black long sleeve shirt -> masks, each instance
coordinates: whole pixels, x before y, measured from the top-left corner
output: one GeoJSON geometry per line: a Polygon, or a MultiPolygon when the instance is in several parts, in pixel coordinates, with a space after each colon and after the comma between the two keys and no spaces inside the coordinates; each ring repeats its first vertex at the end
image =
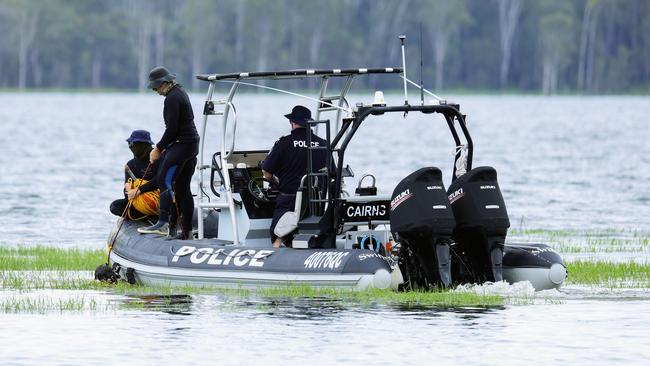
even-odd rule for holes
{"type": "MultiPolygon", "coordinates": [[[[134,174],[136,178],[140,178],[149,181],[156,177],[159,161],[154,162],[154,164],[149,164],[148,156],[146,160],[135,158],[128,161],[126,165],[130,168],[132,173],[134,174]]],[[[131,177],[125,168],[125,184],[131,177]]]]}
{"type": "Polygon", "coordinates": [[[161,139],[156,145],[158,149],[162,151],[175,142],[195,142],[199,141],[199,136],[194,121],[194,117],[192,107],[188,96],[181,86],[177,84],[169,91],[165,98],[164,105],[163,115],[166,127],[163,135],[161,139]]]}
{"type": "MultiPolygon", "coordinates": [[[[278,177],[279,181],[278,188],[280,192],[288,194],[296,194],[303,176],[307,173],[308,163],[307,138],[307,128],[296,128],[292,130],[290,135],[284,136],[277,141],[268,155],[262,164],[262,169],[278,177]]],[[[323,150],[314,150],[312,160],[314,172],[325,166],[327,161],[327,153],[323,150]]],[[[314,134],[312,134],[312,146],[326,146],[328,142],[314,134]]]]}
{"type": "MultiPolygon", "coordinates": [[[[133,158],[126,164],[132,171],[136,178],[141,178],[148,181],[146,184],[142,185],[139,189],[141,193],[152,191],[158,189],[157,182],[155,178],[157,174],[160,159],[151,164],[150,165],[148,160],[142,160],[137,158],[133,158]]],[[[125,183],[131,178],[125,168],[125,183]]],[[[125,197],[126,199],[126,192],[125,197]]]]}

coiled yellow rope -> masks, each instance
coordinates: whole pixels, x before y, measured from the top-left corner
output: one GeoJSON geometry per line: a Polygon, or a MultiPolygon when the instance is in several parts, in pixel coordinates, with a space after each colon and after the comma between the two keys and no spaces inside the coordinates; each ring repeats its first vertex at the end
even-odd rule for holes
{"type": "MultiPolygon", "coordinates": [[[[130,202],[135,209],[145,215],[157,215],[159,211],[160,193],[158,189],[157,190],[143,193],[141,193],[132,200],[130,202]]],[[[132,189],[137,189],[149,181],[142,179],[139,178],[134,181],[129,177],[128,182],[131,186],[132,189]]],[[[139,220],[144,217],[136,218],[131,217],[130,211],[127,211],[127,217],[132,220],[139,220]]]]}

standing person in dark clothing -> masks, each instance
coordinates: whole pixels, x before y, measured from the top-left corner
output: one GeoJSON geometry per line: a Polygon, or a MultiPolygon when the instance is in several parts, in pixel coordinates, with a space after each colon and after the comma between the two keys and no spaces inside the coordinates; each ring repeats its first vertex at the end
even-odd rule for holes
{"type": "Polygon", "coordinates": [[[135,188],[141,185],[143,181],[149,181],[156,176],[158,163],[150,164],[149,155],[152,149],[153,142],[148,131],[144,130],[134,130],[126,141],[133,155],[133,159],[129,160],[125,167],[125,174],[124,185],[125,197],[112,202],[110,206],[110,210],[114,215],[121,216],[124,214],[127,218],[134,220],[142,219],[148,216],[157,216],[159,207],[159,194],[157,190],[152,191],[147,194],[141,195],[138,199],[133,201],[127,213],[124,213],[129,200],[127,194],[135,188]]]}
{"type": "Polygon", "coordinates": [[[153,189],[156,184],[161,189],[160,213],[158,222],[152,226],[138,229],[139,233],[154,233],[184,239],[190,239],[191,233],[194,204],[190,187],[191,180],[197,161],[199,137],[194,122],[194,115],[188,95],[176,81],[175,76],[163,67],[156,67],[149,73],[149,87],[160,95],[165,96],[163,115],[166,127],[163,136],[150,153],[150,161],[154,162],[161,158],[161,152],[164,152],[155,183],[151,182],[144,185],[135,194],[153,189]],[[176,237],[176,225],[179,213],[181,233],[176,237]]]}
{"type": "MultiPolygon", "coordinates": [[[[287,241],[288,237],[277,237],[274,232],[275,227],[284,213],[293,210],[297,193],[302,177],[306,175],[308,166],[307,137],[307,121],[311,120],[311,113],[308,108],[298,105],[293,108],[291,113],[284,116],[290,121],[292,130],[290,135],[280,137],[262,164],[263,174],[267,180],[277,182],[280,193],[277,198],[271,227],[270,229],[274,247],[280,247],[287,241]]],[[[317,171],[326,166],[326,150],[313,150],[313,169],[317,171]]],[[[312,134],[312,146],[326,146],[327,142],[314,134],[312,134]]]]}

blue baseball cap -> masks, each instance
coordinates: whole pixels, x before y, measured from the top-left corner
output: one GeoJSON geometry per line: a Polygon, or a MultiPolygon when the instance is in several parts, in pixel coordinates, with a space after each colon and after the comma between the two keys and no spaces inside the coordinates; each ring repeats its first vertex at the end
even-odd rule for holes
{"type": "Polygon", "coordinates": [[[145,130],[134,130],[126,141],[129,143],[140,142],[144,142],[153,145],[154,143],[151,139],[150,132],[145,130]]]}

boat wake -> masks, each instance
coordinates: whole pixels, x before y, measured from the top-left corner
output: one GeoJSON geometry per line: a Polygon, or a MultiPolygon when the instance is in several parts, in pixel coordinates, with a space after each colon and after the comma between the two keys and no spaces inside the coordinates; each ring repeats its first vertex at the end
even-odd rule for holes
{"type": "MultiPolygon", "coordinates": [[[[523,281],[510,284],[505,281],[498,282],[488,282],[481,284],[461,284],[451,291],[458,293],[475,293],[479,295],[496,295],[506,297],[529,298],[535,297],[536,293],[535,289],[531,283],[527,281],[523,281]]],[[[558,292],[555,290],[548,290],[551,291],[558,292]]]]}

